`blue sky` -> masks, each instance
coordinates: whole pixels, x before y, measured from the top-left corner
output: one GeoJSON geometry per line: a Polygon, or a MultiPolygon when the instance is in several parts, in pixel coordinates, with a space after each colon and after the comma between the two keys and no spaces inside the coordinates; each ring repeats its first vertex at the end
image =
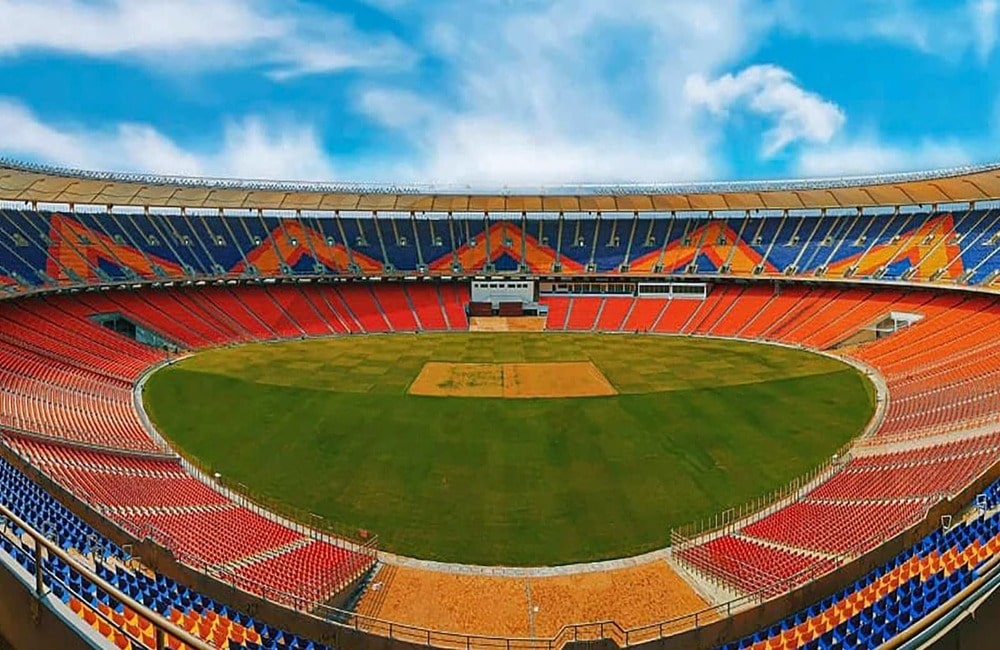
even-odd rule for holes
{"type": "Polygon", "coordinates": [[[565,182],[681,181],[833,176],[934,168],[1000,160],[1000,0],[353,0],[0,0],[0,154],[24,160],[96,169],[270,179],[429,182],[524,186],[565,182]]]}

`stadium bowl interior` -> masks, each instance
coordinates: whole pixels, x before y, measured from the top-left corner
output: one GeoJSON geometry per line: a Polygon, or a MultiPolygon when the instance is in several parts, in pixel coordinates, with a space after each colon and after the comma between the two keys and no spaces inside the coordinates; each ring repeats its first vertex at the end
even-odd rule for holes
{"type": "MultiPolygon", "coordinates": [[[[3,517],[0,625],[13,647],[210,648],[555,648],[600,643],[605,647],[726,648],[922,647],[943,639],[956,645],[984,632],[971,618],[1000,581],[1000,419],[1000,299],[994,285],[1000,275],[1000,165],[833,181],[675,186],[558,187],[526,192],[230,181],[103,174],[4,162],[0,166],[0,513],[3,517]],[[378,530],[358,530],[267,497],[166,442],[143,409],[143,388],[158,370],[196,352],[266,341],[374,336],[417,332],[490,332],[491,337],[545,336],[552,331],[621,336],[637,349],[655,336],[744,340],[812,351],[852,366],[874,388],[869,421],[851,440],[773,491],[685,525],[662,525],[664,545],[641,555],[589,563],[546,562],[547,566],[473,566],[401,556],[380,548],[378,530]]],[[[505,374],[473,368],[427,380],[430,391],[472,386],[488,397],[542,399],[552,390],[583,390],[581,401],[623,391],[621,380],[596,364],[533,373],[513,359],[492,358],[505,374]]],[[[776,420],[754,418],[746,425],[763,434],[777,430],[776,420]]],[[[810,394],[817,408],[838,396],[817,388],[810,394]]],[[[670,499],[671,475],[649,483],[670,499]]],[[[325,488],[303,480],[303,494],[325,488]]]]}

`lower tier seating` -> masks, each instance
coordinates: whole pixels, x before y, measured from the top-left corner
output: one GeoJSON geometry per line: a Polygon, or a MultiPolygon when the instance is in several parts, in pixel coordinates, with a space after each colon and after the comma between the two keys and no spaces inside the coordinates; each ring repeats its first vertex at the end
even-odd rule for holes
{"type": "Polygon", "coordinates": [[[784,648],[801,648],[808,650],[835,648],[876,648],[898,636],[982,577],[980,568],[1000,551],[1000,514],[995,496],[1000,488],[1000,483],[993,483],[976,502],[987,504],[987,510],[946,530],[935,531],[917,544],[845,588],[744,639],[723,646],[721,650],[784,648]]]}
{"type": "Polygon", "coordinates": [[[743,527],[741,533],[746,536],[772,542],[786,546],[826,553],[840,553],[857,554],[875,546],[881,541],[901,531],[924,515],[927,509],[927,502],[920,500],[884,502],[880,503],[856,502],[819,502],[806,500],[794,503],[761,520],[743,527]]]}
{"type": "MultiPolygon", "coordinates": [[[[256,621],[252,617],[231,609],[185,586],[136,564],[122,549],[95,531],[4,459],[0,459],[0,502],[37,531],[55,540],[65,550],[72,552],[95,573],[125,594],[168,619],[195,636],[220,648],[243,650],[262,648],[329,650],[324,646],[256,621]],[[89,558],[102,558],[99,563],[89,558]]],[[[116,647],[124,650],[154,647],[155,636],[152,625],[127,607],[112,594],[102,590],[66,563],[55,557],[49,557],[44,562],[44,574],[48,586],[67,608],[116,647]]],[[[24,531],[8,530],[0,536],[0,552],[7,554],[33,576],[34,572],[33,548],[21,539],[24,531]]],[[[180,648],[175,639],[166,638],[168,648],[180,648]]]]}
{"type": "Polygon", "coordinates": [[[728,584],[746,593],[765,592],[772,595],[786,591],[834,568],[836,563],[803,550],[795,551],[765,544],[759,541],[730,535],[724,535],[699,546],[680,551],[678,556],[682,561],[724,581],[728,584]]]}

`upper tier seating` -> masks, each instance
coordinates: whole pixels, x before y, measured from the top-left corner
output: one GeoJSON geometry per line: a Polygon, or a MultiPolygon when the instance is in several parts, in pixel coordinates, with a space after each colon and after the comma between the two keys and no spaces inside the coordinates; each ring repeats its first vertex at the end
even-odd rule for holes
{"type": "Polygon", "coordinates": [[[529,216],[510,220],[471,214],[393,217],[363,213],[300,217],[260,215],[71,213],[0,209],[0,275],[13,288],[225,276],[241,277],[368,274],[381,276],[388,272],[453,274],[456,267],[466,272],[516,272],[523,268],[535,273],[577,273],[588,268],[603,274],[614,273],[717,273],[724,267],[733,275],[790,275],[867,278],[918,281],[945,279],[976,283],[992,281],[1000,264],[992,242],[998,215],[990,210],[889,215],[830,214],[819,217],[789,218],[751,214],[741,218],[717,219],[694,215],[610,218],[529,216]]]}

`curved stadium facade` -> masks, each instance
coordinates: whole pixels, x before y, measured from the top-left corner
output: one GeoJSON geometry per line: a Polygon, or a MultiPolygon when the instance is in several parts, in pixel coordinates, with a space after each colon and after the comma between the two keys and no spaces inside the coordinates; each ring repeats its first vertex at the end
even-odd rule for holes
{"type": "MultiPolygon", "coordinates": [[[[487,191],[459,188],[244,182],[92,173],[7,162],[0,164],[0,511],[7,522],[1,540],[6,585],[20,581],[25,603],[7,602],[0,629],[57,647],[365,648],[369,647],[560,648],[569,645],[756,648],[917,647],[930,642],[979,606],[999,581],[1000,383],[1000,166],[829,181],[661,186],[585,186],[487,191]],[[402,592],[373,540],[349,540],[283,517],[205,475],[170,449],[144,418],[135,391],[146,375],[181,353],[232,343],[387,332],[469,330],[472,285],[529,282],[536,293],[527,308],[543,317],[545,330],[709,336],[773,342],[832,353],[867,371],[879,388],[879,407],[867,430],[829,462],[773,496],[673,532],[671,547],[655,556],[677,580],[641,582],[663,606],[641,618],[595,620],[569,610],[544,633],[514,635],[456,625],[449,629],[381,616],[380,601],[402,592]]],[[[409,580],[447,581],[431,569],[409,580]]],[[[631,589],[628,572],[610,578],[631,589]]],[[[488,595],[494,584],[485,577],[477,590],[488,595]]]]}

